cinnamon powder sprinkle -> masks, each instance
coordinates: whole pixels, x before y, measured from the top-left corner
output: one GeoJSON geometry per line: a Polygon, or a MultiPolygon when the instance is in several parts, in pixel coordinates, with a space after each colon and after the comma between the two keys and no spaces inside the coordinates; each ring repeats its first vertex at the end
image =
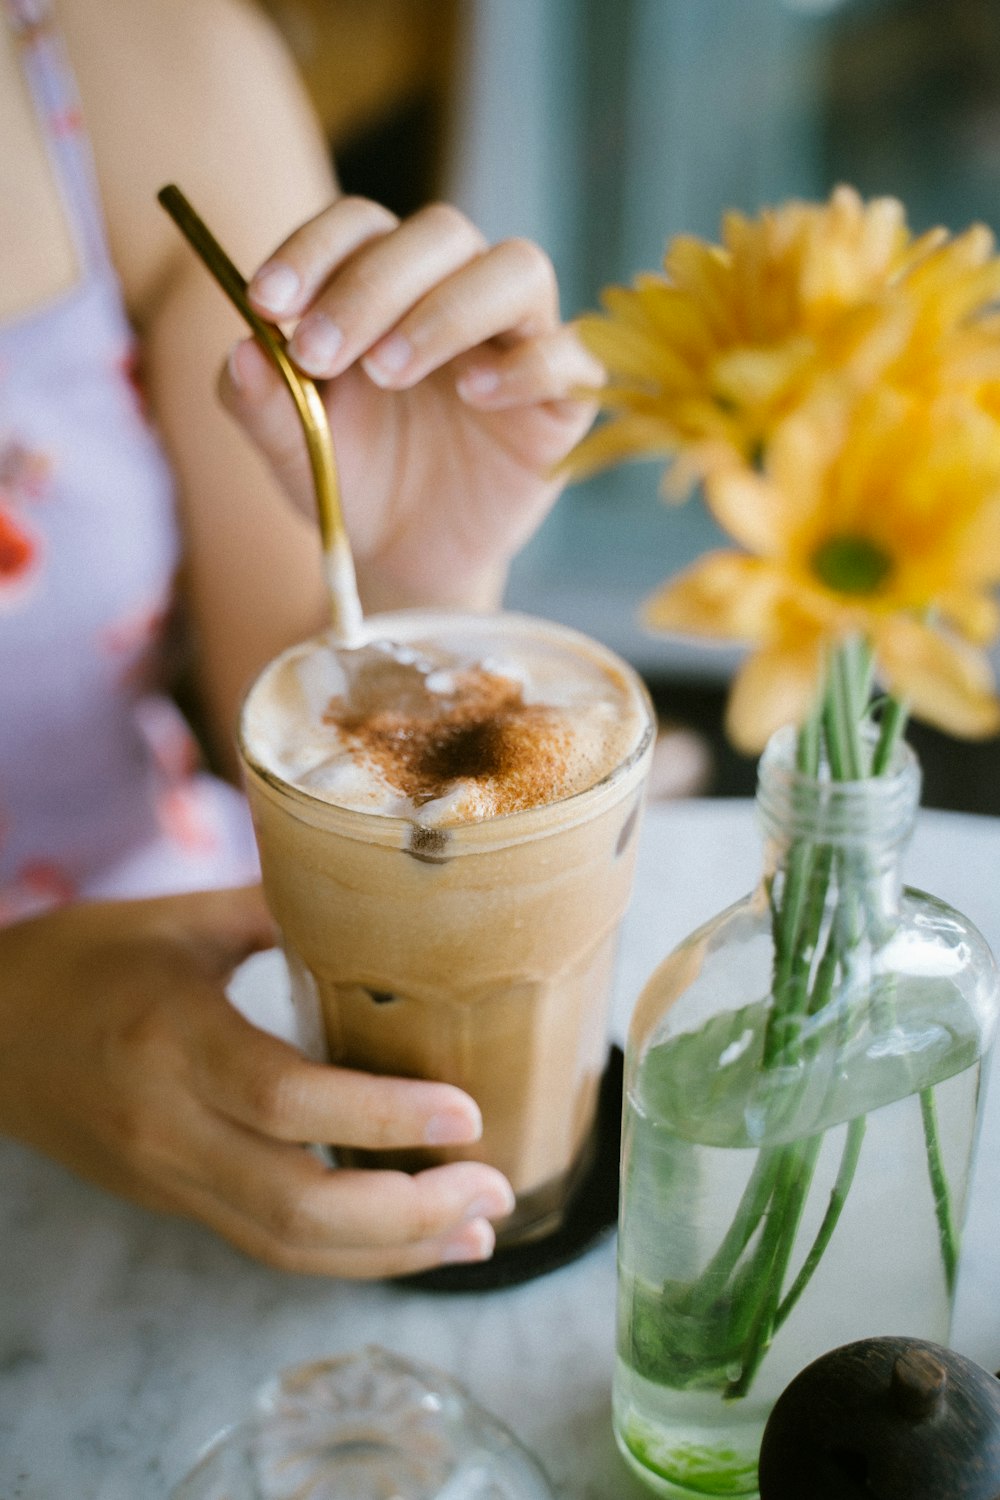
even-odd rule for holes
{"type": "Polygon", "coordinates": [[[568,765],[567,756],[569,736],[566,726],[545,705],[525,704],[520,683],[478,668],[454,674],[453,690],[426,695],[426,707],[353,709],[343,698],[332,699],[323,720],[338,727],[348,747],[365,752],[391,786],[418,806],[444,796],[457,781],[473,780],[487,784],[491,815],[500,815],[542,805],[564,795],[568,765]]]}

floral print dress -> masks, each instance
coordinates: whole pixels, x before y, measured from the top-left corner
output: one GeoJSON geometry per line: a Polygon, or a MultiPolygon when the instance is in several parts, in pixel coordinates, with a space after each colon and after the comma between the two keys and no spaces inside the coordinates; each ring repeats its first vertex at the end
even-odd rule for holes
{"type": "Polygon", "coordinates": [[[6,3],[76,246],[80,276],[73,290],[0,328],[0,924],[78,897],[142,896],[249,881],[258,875],[251,828],[244,801],[235,790],[200,770],[193,736],[164,687],[180,543],[171,473],[143,408],[134,372],[135,346],[106,244],[93,171],[72,79],[59,38],[49,25],[42,0],[0,0],[0,25],[6,3]]]}

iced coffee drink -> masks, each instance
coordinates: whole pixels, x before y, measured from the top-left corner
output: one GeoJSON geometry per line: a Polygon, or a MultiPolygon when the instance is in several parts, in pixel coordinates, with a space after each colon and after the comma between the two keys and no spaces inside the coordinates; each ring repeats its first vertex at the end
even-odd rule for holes
{"type": "Polygon", "coordinates": [[[344,1066],[455,1083],[478,1101],[484,1120],[483,1139],[473,1147],[340,1156],[343,1161],[415,1168],[467,1155],[494,1164],[510,1178],[518,1203],[500,1241],[543,1233],[554,1227],[585,1159],[606,1048],[606,1021],[617,929],[630,893],[641,801],[653,736],[649,700],[637,675],[615,655],[574,631],[520,615],[474,616],[405,612],[368,621],[365,646],[337,653],[323,636],[293,648],[267,667],[247,697],[241,724],[241,744],[268,900],[282,933],[299,1013],[317,1020],[326,1058],[344,1066]]]}

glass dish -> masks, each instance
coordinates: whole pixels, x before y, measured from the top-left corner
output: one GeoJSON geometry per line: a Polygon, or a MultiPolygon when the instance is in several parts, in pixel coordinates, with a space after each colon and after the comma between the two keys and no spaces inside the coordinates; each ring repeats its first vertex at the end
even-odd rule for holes
{"type": "Polygon", "coordinates": [[[344,1356],[289,1368],[259,1391],[253,1414],[218,1435],[203,1452],[192,1471],[171,1491],[170,1500],[554,1500],[540,1466],[507,1428],[476,1403],[456,1381],[432,1367],[410,1361],[375,1345],[344,1356]]]}

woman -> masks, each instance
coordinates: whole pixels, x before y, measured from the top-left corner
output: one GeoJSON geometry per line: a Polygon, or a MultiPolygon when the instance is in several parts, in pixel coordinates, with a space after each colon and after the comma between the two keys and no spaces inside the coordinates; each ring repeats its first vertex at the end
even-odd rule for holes
{"type": "Polygon", "coordinates": [[[175,606],[181,606],[201,718],[218,763],[233,776],[232,724],[245,686],[266,659],[323,623],[325,603],[304,447],[290,401],[267,362],[154,200],[158,185],[178,181],[240,265],[258,268],[250,288],[259,310],[287,326],[298,363],[320,381],[334,432],[362,599],[368,609],[423,603],[489,608],[499,601],[507,562],[553,503],[558,486],[541,477],[579,438],[592,412],[569,395],[596,372],[560,319],[553,270],[539,249],[519,240],[491,247],[457,211],[437,204],[402,224],[376,203],[337,197],[324,145],[283,50],[262,17],[240,0],[64,0],[9,0],[0,33],[0,736],[0,1127],[99,1183],[154,1208],[199,1218],[245,1251],[285,1268],[345,1276],[384,1276],[491,1253],[492,1224],[514,1201],[504,1177],[484,1164],[462,1162],[416,1174],[327,1170],[300,1144],[314,1139],[364,1146],[475,1141],[482,1124],[474,1101],[450,1085],[373,1077],[317,1065],[243,1020],[223,992],[235,964],[275,938],[259,893],[243,803],[229,786],[198,771],[166,690],[175,606]]]}

